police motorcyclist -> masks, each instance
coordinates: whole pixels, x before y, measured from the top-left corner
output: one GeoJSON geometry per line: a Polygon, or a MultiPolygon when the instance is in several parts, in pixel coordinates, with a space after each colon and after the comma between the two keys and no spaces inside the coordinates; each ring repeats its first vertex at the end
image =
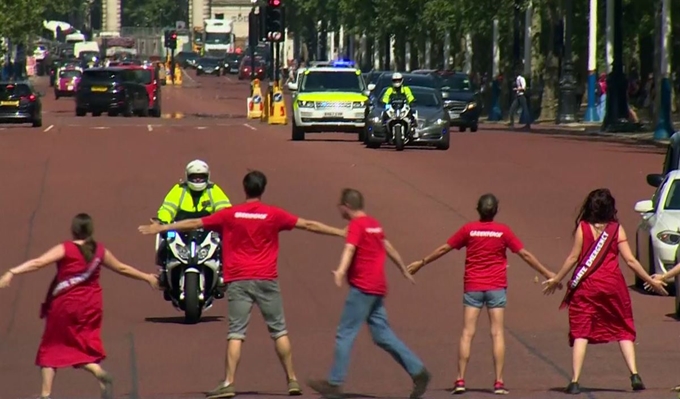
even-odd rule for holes
{"type": "MultiPolygon", "coordinates": [[[[384,94],[381,102],[385,104],[385,111],[391,108],[390,101],[393,95],[403,95],[406,99],[407,103],[410,105],[415,99],[410,88],[407,86],[403,85],[404,79],[401,73],[395,72],[392,76],[392,86],[387,89],[384,94]]],[[[412,112],[409,116],[411,118],[412,126],[416,127],[415,123],[415,119],[412,112]]],[[[388,117],[386,111],[383,115],[383,123],[387,121],[388,117]]]]}
{"type": "MultiPolygon", "coordinates": [[[[157,219],[164,223],[169,223],[186,219],[204,217],[231,206],[230,200],[219,186],[210,180],[210,172],[208,164],[201,160],[195,160],[188,163],[185,169],[185,180],[173,186],[166,196],[157,213],[157,219]]],[[[162,267],[160,282],[162,286],[167,287],[167,277],[165,269],[165,260],[167,256],[167,242],[162,238],[157,253],[157,264],[162,267]]]]}

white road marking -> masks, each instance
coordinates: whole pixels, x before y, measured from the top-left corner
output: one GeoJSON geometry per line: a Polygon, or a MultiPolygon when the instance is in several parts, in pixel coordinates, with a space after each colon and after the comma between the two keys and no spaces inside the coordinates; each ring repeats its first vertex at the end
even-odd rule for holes
{"type": "Polygon", "coordinates": [[[147,124],[147,129],[149,132],[153,131],[153,127],[149,124],[148,126],[147,124]]]}
{"type": "Polygon", "coordinates": [[[55,127],[53,126],[55,125],[52,125],[48,126],[45,130],[44,128],[44,132],[48,132],[55,127]]]}
{"type": "Polygon", "coordinates": [[[195,129],[200,130],[204,130],[208,128],[206,127],[204,127],[200,126],[202,127],[198,127],[195,129]]]}
{"type": "Polygon", "coordinates": [[[245,123],[242,125],[252,130],[257,130],[257,128],[247,123],[245,123]]]}
{"type": "Polygon", "coordinates": [[[101,130],[111,129],[108,127],[92,127],[92,129],[101,130]]]}

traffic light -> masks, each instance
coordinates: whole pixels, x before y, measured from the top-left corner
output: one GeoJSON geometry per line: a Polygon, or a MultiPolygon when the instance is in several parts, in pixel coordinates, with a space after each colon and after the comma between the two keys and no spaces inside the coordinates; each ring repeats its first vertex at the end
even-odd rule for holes
{"type": "Polygon", "coordinates": [[[266,11],[266,32],[267,40],[271,42],[279,42],[283,41],[285,26],[285,14],[283,5],[281,0],[269,0],[269,2],[266,11]]]}
{"type": "Polygon", "coordinates": [[[177,34],[174,30],[170,32],[168,46],[169,49],[174,50],[177,48],[177,34]]]}

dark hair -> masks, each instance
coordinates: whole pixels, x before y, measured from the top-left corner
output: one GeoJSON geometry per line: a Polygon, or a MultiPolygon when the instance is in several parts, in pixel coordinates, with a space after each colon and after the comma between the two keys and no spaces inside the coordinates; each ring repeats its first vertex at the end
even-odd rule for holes
{"type": "Polygon", "coordinates": [[[580,222],[584,221],[590,224],[617,222],[618,220],[617,215],[616,202],[609,189],[605,188],[600,188],[590,192],[582,204],[581,209],[575,221],[574,234],[579,227],[580,222]]]}
{"type": "Polygon", "coordinates": [[[341,205],[343,205],[354,211],[363,210],[364,206],[364,202],[363,195],[357,190],[349,188],[342,189],[341,200],[341,205]]]}
{"type": "Polygon", "coordinates": [[[267,179],[265,175],[259,171],[255,170],[246,174],[243,180],[243,187],[247,198],[260,198],[263,194],[265,190],[267,183],[267,179]]]}
{"type": "Polygon", "coordinates": [[[479,215],[481,221],[492,221],[496,215],[498,211],[498,206],[499,202],[497,198],[492,193],[488,193],[481,196],[478,201],[477,207],[477,211],[479,215]]]}
{"type": "Polygon", "coordinates": [[[80,213],[73,218],[71,228],[71,233],[74,240],[84,240],[83,245],[77,245],[79,250],[87,262],[90,262],[94,256],[97,245],[93,238],[94,227],[92,217],[85,213],[80,213]]]}

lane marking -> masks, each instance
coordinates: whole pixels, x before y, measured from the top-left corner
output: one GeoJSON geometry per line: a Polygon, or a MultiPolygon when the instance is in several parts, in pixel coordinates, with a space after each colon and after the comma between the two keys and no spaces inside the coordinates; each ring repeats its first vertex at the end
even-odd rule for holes
{"type": "Polygon", "coordinates": [[[111,129],[109,127],[105,127],[101,126],[99,127],[92,127],[92,129],[101,130],[111,129]]]}
{"type": "Polygon", "coordinates": [[[200,126],[195,129],[199,130],[204,130],[208,128],[206,127],[200,126]]]}
{"type": "Polygon", "coordinates": [[[55,127],[53,126],[55,125],[52,125],[48,126],[45,130],[44,128],[44,132],[48,132],[55,127]]]}
{"type": "Polygon", "coordinates": [[[148,126],[147,124],[147,129],[149,132],[153,131],[153,127],[149,124],[148,126]]]}
{"type": "Polygon", "coordinates": [[[257,130],[257,128],[247,123],[245,123],[242,125],[252,130],[257,130]]]}

